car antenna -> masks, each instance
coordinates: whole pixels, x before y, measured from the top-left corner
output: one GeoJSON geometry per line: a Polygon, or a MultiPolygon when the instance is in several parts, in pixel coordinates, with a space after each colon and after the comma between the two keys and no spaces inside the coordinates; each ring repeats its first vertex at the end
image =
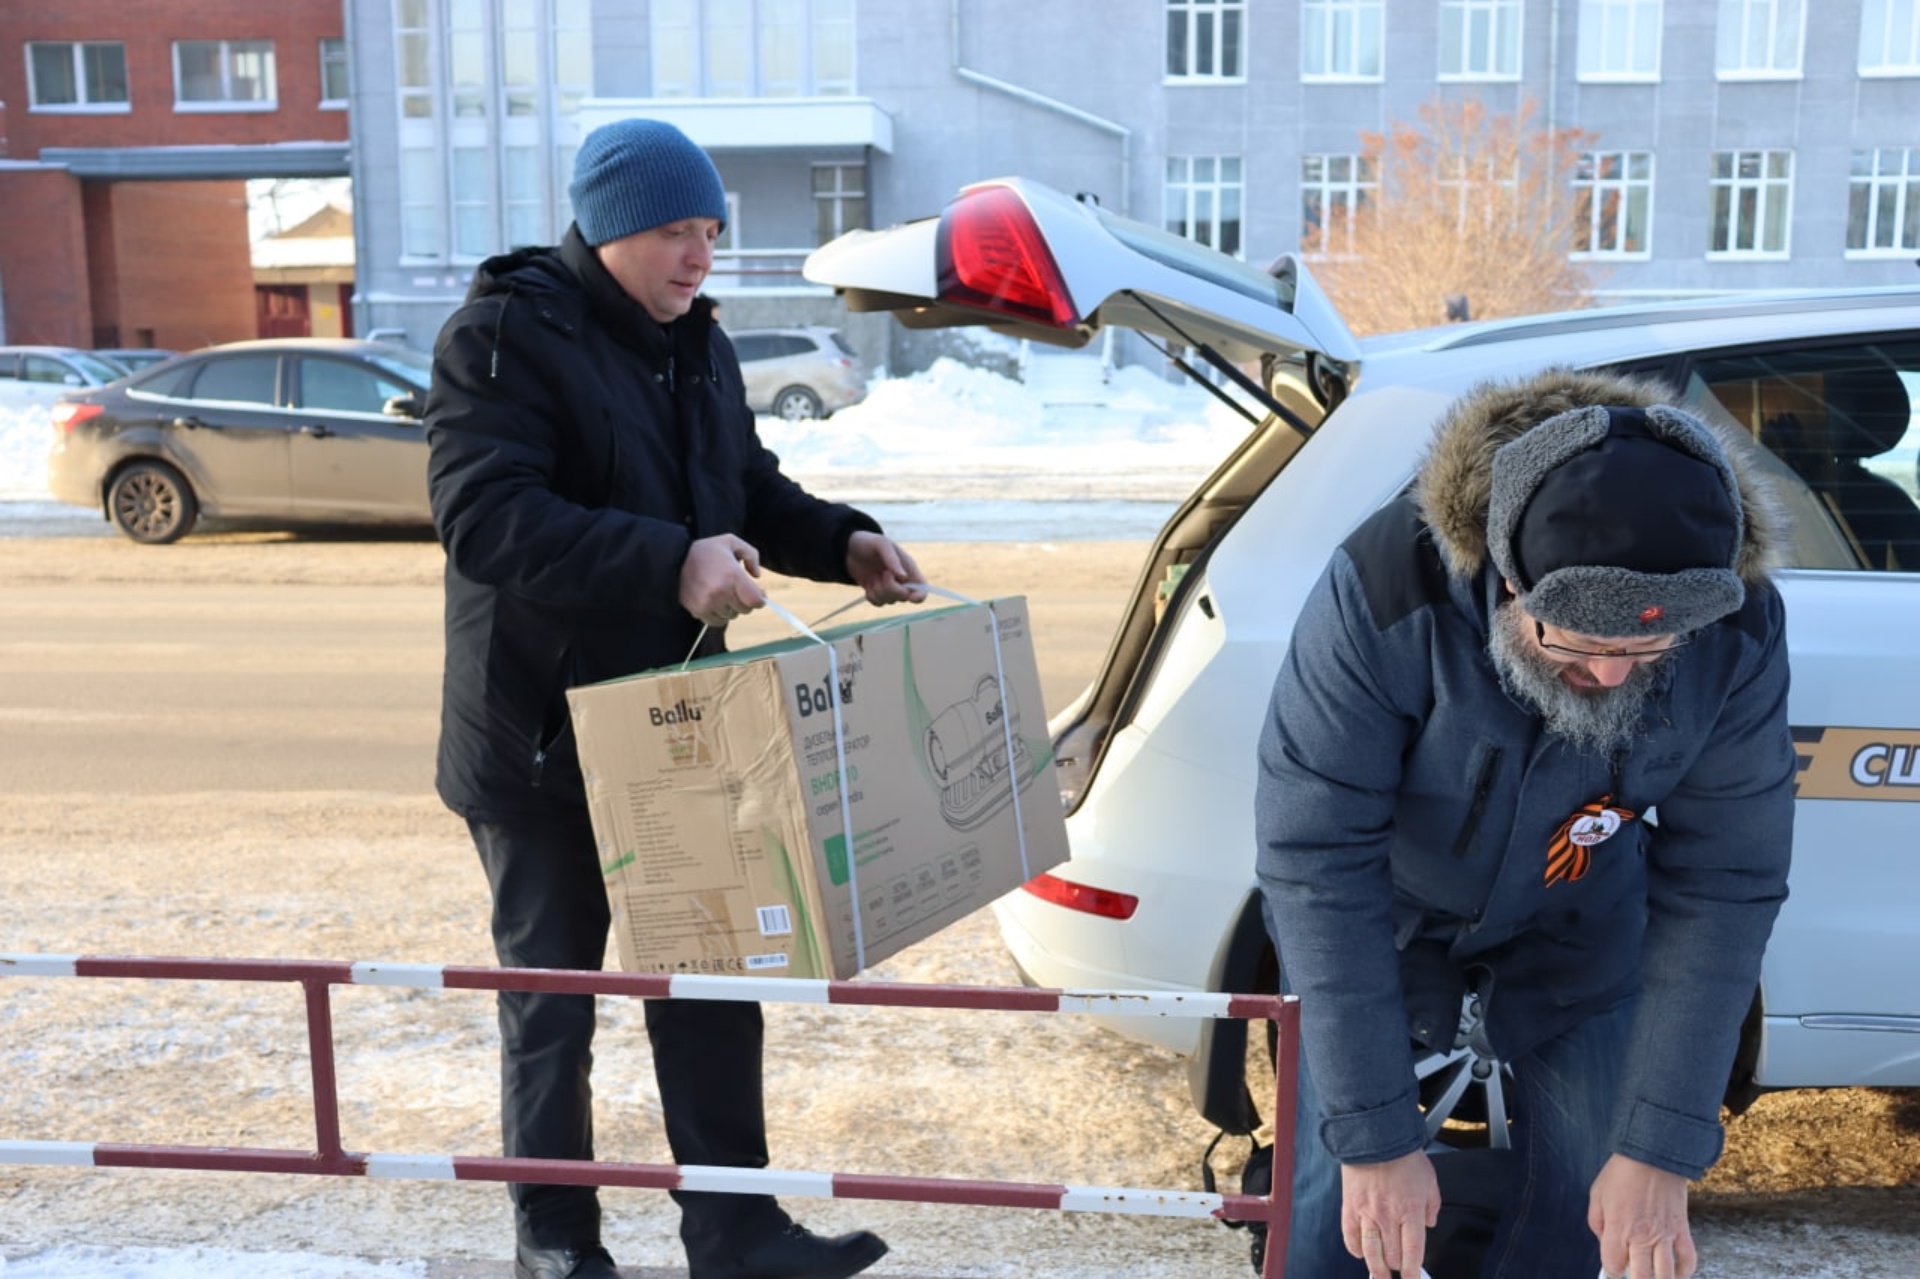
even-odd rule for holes
{"type": "MultiPolygon", "coordinates": [[[[1125,294],[1152,314],[1209,364],[1226,376],[1271,413],[1279,417],[1303,436],[1311,436],[1316,430],[1208,344],[1196,341],[1173,320],[1137,291],[1124,289],[1125,294]]],[[[1258,424],[1260,420],[1243,405],[1173,352],[1169,346],[1155,341],[1150,335],[1139,333],[1141,337],[1156,348],[1184,373],[1251,423],[1258,424]]]]}

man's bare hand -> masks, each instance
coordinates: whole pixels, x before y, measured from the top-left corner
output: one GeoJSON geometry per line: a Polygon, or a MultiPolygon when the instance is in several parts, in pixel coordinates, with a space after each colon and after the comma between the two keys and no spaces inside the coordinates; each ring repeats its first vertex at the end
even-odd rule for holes
{"type": "Polygon", "coordinates": [[[1589,1226],[1599,1239],[1603,1273],[1625,1279],[1690,1279],[1697,1267],[1697,1255],[1687,1220],[1687,1180],[1677,1175],[1617,1154],[1611,1157],[1596,1179],[1590,1194],[1589,1226]]]}
{"type": "Polygon", "coordinates": [[[1405,1276],[1419,1276],[1424,1260],[1426,1231],[1436,1225],[1441,1201],[1437,1180],[1427,1154],[1417,1151],[1384,1163],[1342,1165],[1342,1235],[1348,1251],[1365,1262],[1371,1279],[1390,1279],[1390,1271],[1399,1271],[1405,1276]]]}
{"type": "Polygon", "coordinates": [[[923,579],[913,558],[893,540],[881,534],[864,530],[853,533],[847,547],[847,567],[849,574],[862,589],[869,603],[881,605],[899,602],[918,602],[926,598],[923,579]]]}
{"type": "Polygon", "coordinates": [[[719,627],[766,603],[766,593],[753,579],[761,573],[758,551],[743,539],[730,534],[722,534],[693,541],[680,571],[678,598],[682,607],[707,626],[719,627]]]}

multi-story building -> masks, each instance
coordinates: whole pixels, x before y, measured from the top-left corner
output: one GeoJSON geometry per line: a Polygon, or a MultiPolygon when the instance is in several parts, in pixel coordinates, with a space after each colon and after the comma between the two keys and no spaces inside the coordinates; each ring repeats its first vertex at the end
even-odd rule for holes
{"type": "Polygon", "coordinates": [[[1586,215],[1573,252],[1604,268],[1600,299],[1827,285],[1909,283],[1920,255],[1920,7],[1902,0],[945,0],[347,0],[357,93],[353,118],[362,320],[427,344],[481,258],[508,245],[555,240],[569,221],[565,183],[578,139],[599,122],[636,114],[672,120],[713,153],[729,192],[731,220],[711,287],[733,323],[823,319],[850,327],[868,355],[902,369],[916,363],[909,336],[867,328],[797,276],[800,258],[839,231],[935,212],[963,182],[1019,172],[1258,262],[1295,248],[1326,209],[1366,200],[1374,186],[1361,135],[1417,119],[1423,103],[1478,98],[1496,114],[1529,110],[1537,127],[1580,130],[1591,139],[1568,175],[1586,215]]]}
{"type": "Polygon", "coordinates": [[[144,0],[137,5],[118,0],[0,0],[0,335],[12,343],[189,347],[256,335],[256,299],[249,248],[245,179],[260,177],[347,174],[347,56],[339,0],[144,0]]]}

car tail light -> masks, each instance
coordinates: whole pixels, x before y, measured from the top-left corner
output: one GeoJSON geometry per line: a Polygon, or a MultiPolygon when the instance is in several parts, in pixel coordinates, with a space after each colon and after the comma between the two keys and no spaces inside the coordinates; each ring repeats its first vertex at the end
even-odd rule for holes
{"type": "Polygon", "coordinates": [[[962,193],[947,209],[940,222],[937,254],[940,299],[1063,328],[1072,328],[1079,320],[1055,261],[1029,209],[1019,195],[1004,187],[988,187],[962,193]]]}
{"type": "Polygon", "coordinates": [[[103,413],[104,409],[102,405],[87,403],[56,403],[51,410],[52,421],[56,429],[63,432],[71,431],[74,427],[103,413]]]}
{"type": "Polygon", "coordinates": [[[1089,887],[1044,872],[1023,885],[1024,890],[1044,900],[1064,908],[1116,920],[1129,920],[1138,908],[1138,896],[1089,887]]]}

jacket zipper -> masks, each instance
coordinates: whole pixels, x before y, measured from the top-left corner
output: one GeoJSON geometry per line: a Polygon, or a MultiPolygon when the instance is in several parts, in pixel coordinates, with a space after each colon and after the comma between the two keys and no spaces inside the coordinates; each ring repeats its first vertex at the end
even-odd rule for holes
{"type": "MultiPolygon", "coordinates": [[[[535,750],[532,757],[529,781],[532,788],[537,789],[542,787],[545,767],[551,751],[571,729],[570,713],[563,712],[562,720],[556,727],[544,722],[535,742],[535,750]]],[[[579,682],[574,669],[574,660],[571,652],[563,652],[560,666],[566,673],[566,685],[570,686],[579,682]]]]}
{"type": "Polygon", "coordinates": [[[1492,747],[1485,758],[1475,787],[1474,796],[1465,822],[1457,838],[1452,851],[1455,858],[1459,859],[1465,856],[1481,824],[1496,774],[1503,755],[1503,748],[1492,747]]]}

